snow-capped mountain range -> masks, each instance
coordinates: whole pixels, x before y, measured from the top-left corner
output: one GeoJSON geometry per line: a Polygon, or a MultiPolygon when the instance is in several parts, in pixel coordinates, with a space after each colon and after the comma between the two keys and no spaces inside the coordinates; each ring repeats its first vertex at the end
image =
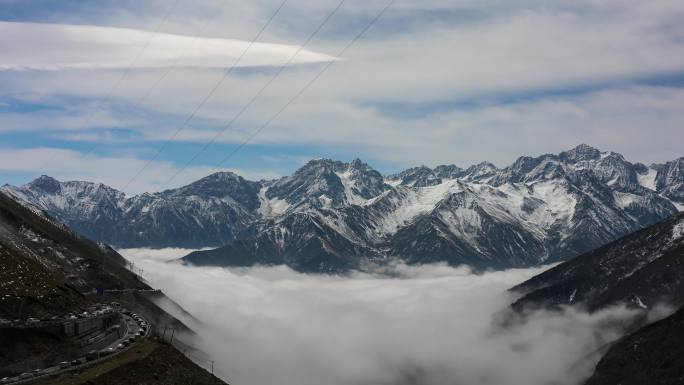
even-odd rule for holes
{"type": "Polygon", "coordinates": [[[586,144],[556,155],[518,158],[511,166],[500,169],[486,162],[463,169],[453,165],[431,168],[423,166],[385,177],[360,160],[347,163],[323,159],[312,160],[292,175],[277,180],[253,182],[231,173],[216,173],[182,188],[130,197],[105,185],[87,182],[62,182],[43,176],[21,187],[3,186],[2,190],[53,215],[84,235],[120,247],[219,247],[187,255],[185,261],[203,265],[221,265],[286,264],[300,271],[335,272],[362,268],[398,259],[408,263],[446,262],[452,264],[466,263],[477,268],[500,268],[531,265],[573,257],[684,210],[684,157],[665,164],[648,166],[628,162],[621,154],[600,151],[586,144]]]}

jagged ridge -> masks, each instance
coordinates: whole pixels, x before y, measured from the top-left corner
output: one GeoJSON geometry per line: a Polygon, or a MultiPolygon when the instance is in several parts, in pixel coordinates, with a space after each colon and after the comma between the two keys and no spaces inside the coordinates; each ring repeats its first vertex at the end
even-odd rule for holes
{"type": "Polygon", "coordinates": [[[44,176],[22,187],[4,186],[4,190],[50,213],[87,236],[122,247],[189,247],[224,246],[214,251],[195,253],[186,260],[199,264],[248,265],[256,263],[285,263],[303,271],[343,271],[386,260],[401,259],[409,263],[446,262],[453,264],[465,263],[478,268],[500,268],[531,265],[573,257],[670,216],[684,207],[682,166],[683,158],[661,165],[632,164],[615,152],[602,152],[585,144],[563,153],[520,158],[509,167],[500,170],[487,161],[464,169],[455,166],[417,167],[385,178],[378,172],[358,159],[350,163],[322,159],[312,160],[292,175],[273,181],[250,182],[232,173],[218,173],[182,188],[127,198],[123,194],[103,185],[83,182],[59,182],[44,176]]]}

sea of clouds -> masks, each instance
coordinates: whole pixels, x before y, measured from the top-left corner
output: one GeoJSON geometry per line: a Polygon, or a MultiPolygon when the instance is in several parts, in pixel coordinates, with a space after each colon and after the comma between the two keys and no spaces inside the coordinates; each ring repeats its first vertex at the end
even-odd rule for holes
{"type": "Polygon", "coordinates": [[[599,349],[622,334],[620,326],[636,315],[634,311],[619,307],[592,314],[573,307],[560,312],[538,311],[513,320],[502,316],[514,298],[507,289],[541,272],[546,268],[516,269],[477,275],[467,269],[436,265],[413,267],[401,265],[392,268],[391,275],[358,273],[345,277],[300,274],[285,267],[265,267],[229,269],[185,266],[174,261],[190,251],[179,249],[152,250],[127,249],[119,252],[144,269],[146,279],[197,318],[191,319],[175,311],[177,316],[198,332],[200,337],[192,341],[215,361],[216,372],[225,380],[238,385],[409,385],[498,385],[577,384],[590,375],[600,355],[599,349]]]}

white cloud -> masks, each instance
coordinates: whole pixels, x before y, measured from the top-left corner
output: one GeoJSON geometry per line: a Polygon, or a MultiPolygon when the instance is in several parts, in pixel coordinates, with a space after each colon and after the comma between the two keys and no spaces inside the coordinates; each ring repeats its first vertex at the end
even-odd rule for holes
{"type": "MultiPolygon", "coordinates": [[[[79,153],[73,151],[49,148],[36,148],[32,149],[6,149],[0,150],[0,171],[11,172],[22,172],[40,174],[45,173],[59,180],[85,180],[103,183],[117,189],[123,188],[131,179],[148,162],[143,159],[139,159],[132,156],[110,157],[91,155],[83,156],[79,153]]],[[[171,188],[192,182],[207,175],[211,172],[222,171],[231,171],[248,178],[259,179],[269,179],[279,176],[275,173],[263,170],[256,171],[241,169],[215,169],[205,166],[191,166],[185,169],[169,186],[165,183],[181,168],[172,163],[160,160],[152,162],[146,170],[128,186],[124,192],[130,195],[146,192],[155,192],[162,188],[171,188]]]]}
{"type": "MultiPolygon", "coordinates": [[[[234,39],[202,38],[130,29],[96,26],[0,22],[0,50],[4,53],[0,59],[0,70],[18,70],[33,69],[42,70],[81,69],[152,68],[166,67],[176,65],[181,67],[224,68],[230,67],[248,46],[250,42],[234,39]]],[[[240,63],[239,67],[284,65],[300,47],[290,45],[262,43],[258,42],[253,45],[240,63]]],[[[293,64],[324,62],[334,59],[329,56],[304,49],[294,59],[293,64]]]]}
{"type": "Polygon", "coordinates": [[[97,131],[102,128],[116,128],[139,127],[149,123],[141,117],[116,115],[105,109],[98,109],[96,105],[89,104],[85,109],[77,108],[68,108],[64,111],[38,111],[28,114],[11,111],[11,104],[5,104],[9,111],[0,114],[0,133],[39,131],[51,133],[74,139],[81,140],[85,138],[101,140],[103,134],[97,131]],[[81,131],[76,134],[72,133],[66,134],[58,131],[81,131]]]}
{"type": "MultiPolygon", "coordinates": [[[[446,163],[455,163],[464,167],[486,159],[502,167],[509,165],[520,155],[538,155],[544,153],[557,153],[581,143],[588,143],[605,150],[619,151],[632,161],[659,162],[671,160],[684,155],[678,145],[684,138],[681,122],[684,118],[684,89],[660,87],[624,87],[573,96],[552,96],[503,104],[487,104],[442,112],[434,112],[418,118],[400,118],[383,113],[370,107],[354,106],[309,98],[297,104],[274,124],[261,133],[253,142],[271,144],[300,144],[305,143],[330,146],[348,146],[357,156],[391,162],[400,167],[421,164],[434,165],[446,163]]],[[[244,132],[231,130],[221,137],[225,141],[237,141],[244,137],[244,132]]],[[[254,128],[265,121],[266,117],[253,117],[254,128]]]]}
{"type": "Polygon", "coordinates": [[[279,384],[288,385],[422,384],[427,385],[465,384],[470,385],[497,385],[576,384],[590,374],[599,357],[591,352],[620,335],[618,324],[633,317],[635,312],[617,308],[590,315],[578,309],[567,309],[562,312],[538,312],[503,327],[496,320],[512,299],[505,290],[544,269],[513,270],[475,275],[466,269],[443,266],[398,267],[399,278],[362,274],[345,277],[316,276],[296,273],[284,267],[236,269],[186,267],[175,263],[162,262],[163,250],[148,256],[143,249],[121,251],[144,269],[146,278],[200,321],[177,314],[199,332],[201,340],[196,341],[215,361],[217,372],[228,381],[245,385],[279,384]]]}
{"type": "MultiPolygon", "coordinates": [[[[156,249],[134,248],[132,249],[123,249],[121,250],[129,260],[147,260],[163,262],[167,262],[179,259],[193,251],[198,251],[194,249],[172,248],[156,249]]],[[[203,251],[208,249],[199,249],[203,251]]]]}
{"type": "MultiPolygon", "coordinates": [[[[684,13],[682,1],[643,2],[632,0],[598,1],[456,1],[430,0],[421,2],[399,1],[384,18],[271,126],[255,137],[254,144],[319,146],[314,152],[320,155],[330,148],[347,150],[355,156],[395,164],[397,168],[419,164],[455,163],[464,166],[487,159],[499,165],[508,165],[519,155],[561,151],[582,142],[624,153],[630,160],[648,162],[669,160],[683,155],[675,144],[684,140],[682,129],[681,88],[635,87],[620,84],[637,78],[663,76],[684,71],[684,28],[677,22],[684,13]],[[388,102],[424,104],[426,114],[410,118],[390,110],[381,113],[372,106],[388,102]],[[475,107],[431,110],[431,102],[475,102],[475,107]],[[466,14],[465,18],[419,18],[425,11],[437,15],[440,11],[466,14]],[[496,102],[511,95],[522,98],[517,102],[496,102]],[[543,92],[551,90],[570,91],[564,95],[543,92]],[[581,94],[582,88],[599,90],[581,94]]],[[[89,114],[91,107],[59,113],[0,114],[0,131],[46,130],[68,140],[112,140],[94,128],[105,126],[127,128],[137,133],[129,138],[139,141],[167,139],[219,79],[218,71],[181,67],[163,81],[143,105],[137,103],[159,76],[159,70],[134,71],[90,123],[93,133],[66,133],[59,130],[86,129],[74,114],[89,114]],[[125,106],[135,105],[134,116],[125,106]]],[[[73,102],[67,98],[103,99],[119,76],[115,71],[17,71],[4,74],[0,100],[18,96],[47,105],[73,102]]],[[[179,142],[206,142],[215,135],[267,81],[271,74],[259,72],[232,76],[177,138],[179,142]]],[[[318,64],[290,68],[218,141],[240,143],[284,104],[320,68],[318,64]]],[[[332,2],[322,0],[288,5],[263,38],[284,43],[299,42],[329,10],[332,2]]],[[[212,33],[216,36],[244,36],[256,32],[278,3],[267,0],[231,5],[220,13],[212,33]],[[233,12],[238,5],[243,12],[233,12]]],[[[170,20],[169,30],[190,34],[217,5],[203,0],[191,16],[180,14],[170,20]]],[[[347,27],[338,34],[324,33],[310,46],[317,51],[335,53],[355,31],[347,27]]],[[[342,8],[339,23],[371,17],[384,2],[375,1],[342,8]]],[[[134,24],[134,20],[116,17],[120,25],[134,24]]]]}

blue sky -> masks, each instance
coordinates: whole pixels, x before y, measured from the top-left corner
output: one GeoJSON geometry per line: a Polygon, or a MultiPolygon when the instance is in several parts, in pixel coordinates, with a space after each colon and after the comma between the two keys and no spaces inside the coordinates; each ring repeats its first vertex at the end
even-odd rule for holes
{"type": "Polygon", "coordinates": [[[254,180],[288,174],[311,158],[363,159],[384,173],[412,166],[454,163],[464,167],[487,159],[503,167],[519,156],[555,152],[583,143],[620,152],[633,162],[661,162],[684,156],[681,144],[684,140],[684,27],[679,22],[684,15],[684,5],[679,1],[646,2],[626,0],[533,1],[397,0],[375,26],[342,57],[335,56],[386,4],[386,0],[348,0],[275,81],[269,80],[340,0],[289,0],[257,42],[188,124],[184,123],[273,13],[282,0],[179,0],[176,6],[170,1],[0,0],[0,158],[0,183],[22,184],[43,173],[62,179],[87,179],[121,187],[131,182],[125,192],[136,193],[183,184],[219,169],[232,170],[254,180]],[[331,60],[335,63],[293,104],[224,164],[221,160],[255,132],[331,60]],[[234,123],[228,124],[267,82],[269,86],[234,123]],[[163,144],[181,127],[181,132],[168,146],[163,144]],[[130,179],[145,166],[139,178],[130,179]]]}

